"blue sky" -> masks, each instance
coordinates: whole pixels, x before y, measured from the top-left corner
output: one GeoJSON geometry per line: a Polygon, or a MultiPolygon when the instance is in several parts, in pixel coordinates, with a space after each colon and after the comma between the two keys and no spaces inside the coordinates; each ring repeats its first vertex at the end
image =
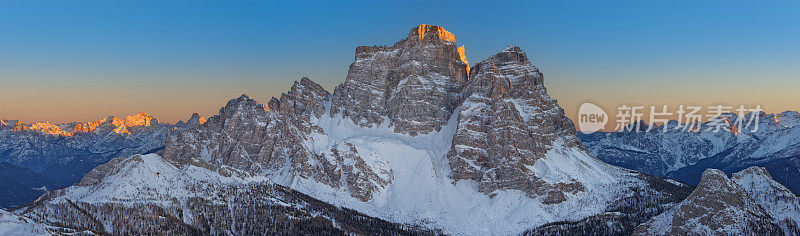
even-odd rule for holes
{"type": "Polygon", "coordinates": [[[800,1],[535,1],[531,2],[469,1],[365,1],[361,2],[177,1],[5,1],[0,4],[0,97],[0,118],[39,121],[91,120],[109,115],[125,115],[144,111],[168,121],[188,118],[193,111],[210,117],[229,99],[247,93],[263,102],[287,90],[293,81],[305,75],[331,89],[344,79],[358,45],[390,45],[406,36],[411,28],[421,23],[441,25],[454,34],[459,44],[465,45],[469,61],[477,62],[513,43],[522,47],[544,74],[549,91],[572,116],[581,102],[592,101],[611,111],[619,104],[671,105],[678,104],[762,104],[770,113],[796,108],[800,97],[795,91],[800,82],[800,1]]]}

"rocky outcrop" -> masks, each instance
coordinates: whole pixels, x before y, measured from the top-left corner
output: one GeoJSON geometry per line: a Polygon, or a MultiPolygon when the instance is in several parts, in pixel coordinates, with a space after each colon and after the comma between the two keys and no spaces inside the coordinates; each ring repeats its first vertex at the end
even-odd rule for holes
{"type": "Polygon", "coordinates": [[[201,125],[206,122],[206,119],[202,116],[201,116],[197,113],[193,113],[190,118],[186,122],[180,121],[175,125],[178,126],[182,126],[195,127],[201,125]]]}
{"type": "Polygon", "coordinates": [[[580,147],[573,124],[565,115],[563,109],[548,95],[543,83],[543,77],[539,70],[531,64],[526,55],[519,47],[510,46],[501,52],[476,64],[471,71],[470,79],[462,94],[465,99],[458,113],[458,128],[453,140],[452,147],[447,156],[452,172],[451,176],[454,180],[469,179],[479,182],[479,191],[486,193],[499,189],[517,189],[532,195],[548,196],[546,202],[557,203],[564,200],[563,192],[574,193],[583,189],[580,183],[562,183],[552,186],[534,176],[532,168],[537,160],[543,158],[549,149],[556,145],[566,148],[580,147]]]}
{"type": "Polygon", "coordinates": [[[800,198],[786,187],[773,179],[766,168],[754,166],[733,174],[731,178],[736,183],[759,205],[769,213],[786,232],[795,235],[800,234],[800,198]]]}
{"type": "Polygon", "coordinates": [[[360,126],[367,127],[380,126],[387,120],[396,132],[414,136],[440,130],[446,124],[459,102],[458,95],[467,79],[467,66],[463,51],[456,46],[455,37],[440,26],[420,25],[411,30],[407,38],[390,47],[382,46],[361,46],[356,49],[355,61],[351,64],[346,80],[334,90],[331,113],[331,117],[338,115],[348,118],[360,126]]]}
{"type": "Polygon", "coordinates": [[[309,122],[311,117],[320,118],[326,111],[325,102],[330,99],[331,94],[320,85],[312,81],[308,77],[303,77],[300,81],[294,83],[289,92],[282,94],[277,103],[268,104],[268,108],[277,110],[281,113],[286,115],[286,117],[293,118],[293,122],[299,126],[312,126],[309,122]]]}
{"type": "MultiPolygon", "coordinates": [[[[696,234],[711,235],[784,235],[785,228],[772,216],[770,211],[766,210],[769,205],[763,205],[753,199],[750,192],[763,190],[753,189],[751,185],[743,186],[728,178],[725,173],[719,170],[709,169],[704,172],[700,183],[687,199],[666,212],[656,217],[639,227],[633,234],[640,235],[692,235],[696,234]]],[[[744,176],[753,174],[748,172],[759,172],[763,170],[749,170],[737,175],[741,183],[744,176]]],[[[770,178],[769,182],[774,182],[770,178]]]]}
{"type": "Polygon", "coordinates": [[[211,117],[201,127],[170,137],[162,154],[168,159],[182,166],[187,164],[204,167],[226,175],[233,170],[242,170],[254,175],[268,176],[281,184],[288,185],[299,179],[310,179],[334,188],[342,188],[349,189],[353,196],[363,201],[369,200],[377,188],[387,185],[391,180],[391,173],[382,177],[366,164],[352,144],[344,142],[333,144],[329,149],[320,151],[306,145],[311,137],[325,134],[321,128],[309,121],[321,118],[325,112],[325,103],[330,100],[330,94],[319,85],[307,78],[302,78],[300,82],[295,82],[289,92],[282,94],[280,99],[272,98],[266,107],[246,95],[230,101],[221,109],[219,114],[211,117]]]}

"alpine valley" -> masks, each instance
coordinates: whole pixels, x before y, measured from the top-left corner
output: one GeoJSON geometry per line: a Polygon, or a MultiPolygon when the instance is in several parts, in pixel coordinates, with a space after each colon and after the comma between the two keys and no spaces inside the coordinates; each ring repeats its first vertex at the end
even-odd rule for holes
{"type": "MultiPolygon", "coordinates": [[[[631,166],[617,167],[594,157],[598,149],[587,149],[564,111],[545,89],[543,75],[521,48],[512,45],[471,66],[453,34],[436,25],[418,25],[405,38],[391,46],[358,46],[346,79],[331,92],[306,77],[295,82],[286,93],[263,104],[246,95],[231,100],[206,121],[196,116],[183,124],[165,125],[151,119],[147,123],[109,118],[89,124],[42,125],[5,122],[0,131],[0,158],[26,178],[17,184],[30,188],[67,186],[75,182],[54,182],[44,170],[84,162],[105,163],[95,167],[72,186],[45,192],[31,203],[0,214],[0,231],[25,234],[198,235],[295,235],[299,234],[416,235],[569,235],[798,234],[800,199],[788,188],[773,179],[767,168],[742,168],[730,178],[720,170],[705,170],[696,187],[657,175],[663,175],[631,166]]],[[[672,165],[658,170],[672,170],[683,166],[672,165]]]]}

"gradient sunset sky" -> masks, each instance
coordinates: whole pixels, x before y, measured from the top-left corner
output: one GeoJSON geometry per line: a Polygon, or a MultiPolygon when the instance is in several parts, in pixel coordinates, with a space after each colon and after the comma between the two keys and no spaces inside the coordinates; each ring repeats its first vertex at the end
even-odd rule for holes
{"type": "Polygon", "coordinates": [[[512,44],[520,46],[543,73],[549,93],[574,117],[580,104],[587,101],[600,105],[613,115],[618,104],[663,105],[760,105],[769,113],[798,109],[800,98],[800,1],[552,1],[522,2],[486,1],[311,2],[215,1],[3,1],[0,5],[0,119],[20,119],[27,122],[89,121],[110,115],[121,116],[145,112],[169,122],[187,119],[193,111],[209,118],[229,100],[245,93],[264,103],[270,98],[288,90],[292,82],[306,76],[332,91],[345,77],[358,45],[390,45],[402,39],[418,24],[437,24],[455,34],[458,45],[465,45],[468,60],[474,64],[512,44]]]}

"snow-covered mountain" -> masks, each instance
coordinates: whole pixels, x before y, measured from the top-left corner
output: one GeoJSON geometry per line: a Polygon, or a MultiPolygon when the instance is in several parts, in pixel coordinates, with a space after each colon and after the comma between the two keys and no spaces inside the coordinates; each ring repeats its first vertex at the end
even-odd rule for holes
{"type": "MultiPolygon", "coordinates": [[[[750,120],[752,116],[758,116],[758,130],[753,132],[753,123],[750,128],[736,129],[736,132],[726,131],[714,132],[708,129],[711,125],[708,121],[692,132],[676,128],[682,125],[674,121],[646,132],[620,132],[596,133],[579,136],[592,155],[608,163],[654,175],[672,178],[691,184],[697,184],[704,170],[710,168],[719,169],[729,174],[754,166],[766,167],[776,180],[796,192],[800,192],[800,155],[800,113],[792,111],[777,114],[752,113],[745,116],[744,121],[750,120]]],[[[737,116],[733,114],[723,114],[730,120],[736,120],[737,116]]],[[[647,130],[646,124],[640,130],[647,130]]]]}
{"type": "Polygon", "coordinates": [[[27,218],[18,216],[12,213],[0,209],[0,235],[51,235],[44,225],[36,223],[36,222],[27,218]]]}
{"type": "Polygon", "coordinates": [[[0,235],[27,236],[37,236],[60,235],[93,235],[91,231],[82,231],[66,228],[51,226],[39,223],[29,218],[16,215],[16,214],[0,209],[0,235]]]}
{"type": "Polygon", "coordinates": [[[120,119],[111,116],[91,122],[55,124],[45,123],[25,123],[18,121],[3,120],[0,124],[0,167],[7,176],[0,184],[0,189],[8,191],[0,191],[0,208],[20,206],[28,203],[49,189],[66,187],[77,182],[93,168],[114,158],[157,151],[163,148],[164,142],[169,135],[199,125],[205,120],[195,113],[187,122],[180,122],[174,125],[158,121],[156,118],[145,113],[140,113],[120,119]]]}
{"type": "Polygon", "coordinates": [[[252,176],[245,172],[228,172],[225,176],[202,167],[190,165],[180,168],[156,154],[148,154],[117,158],[92,170],[81,182],[68,188],[51,191],[31,204],[15,211],[37,221],[74,229],[83,229],[102,234],[123,235],[136,235],[156,233],[166,235],[259,235],[279,233],[289,235],[328,234],[393,235],[434,233],[373,218],[348,209],[328,204],[287,188],[274,184],[264,176],[252,176]]]}
{"type": "Polygon", "coordinates": [[[798,227],[800,223],[800,205],[799,198],[786,188],[772,179],[767,170],[761,167],[751,167],[735,174],[730,179],[721,170],[709,169],[703,173],[701,182],[686,200],[662,214],[655,217],[638,228],[634,234],[644,235],[797,235],[800,231],[798,227]]]}
{"type": "Polygon", "coordinates": [[[300,233],[312,226],[327,231],[382,230],[378,232],[419,233],[412,226],[441,230],[448,234],[487,234],[626,233],[685,198],[691,190],[687,185],[610,165],[591,156],[579,142],[572,123],[545,89],[542,75],[519,47],[511,46],[468,69],[463,47],[457,47],[454,35],[437,26],[420,24],[404,39],[392,46],[358,47],[346,80],[331,93],[306,77],[294,83],[289,91],[263,105],[246,95],[230,100],[218,113],[200,126],[171,135],[159,154],[118,158],[93,170],[78,185],[48,193],[16,213],[44,222],[101,232],[138,234],[157,230],[177,233],[240,234],[282,231],[300,233]]]}

